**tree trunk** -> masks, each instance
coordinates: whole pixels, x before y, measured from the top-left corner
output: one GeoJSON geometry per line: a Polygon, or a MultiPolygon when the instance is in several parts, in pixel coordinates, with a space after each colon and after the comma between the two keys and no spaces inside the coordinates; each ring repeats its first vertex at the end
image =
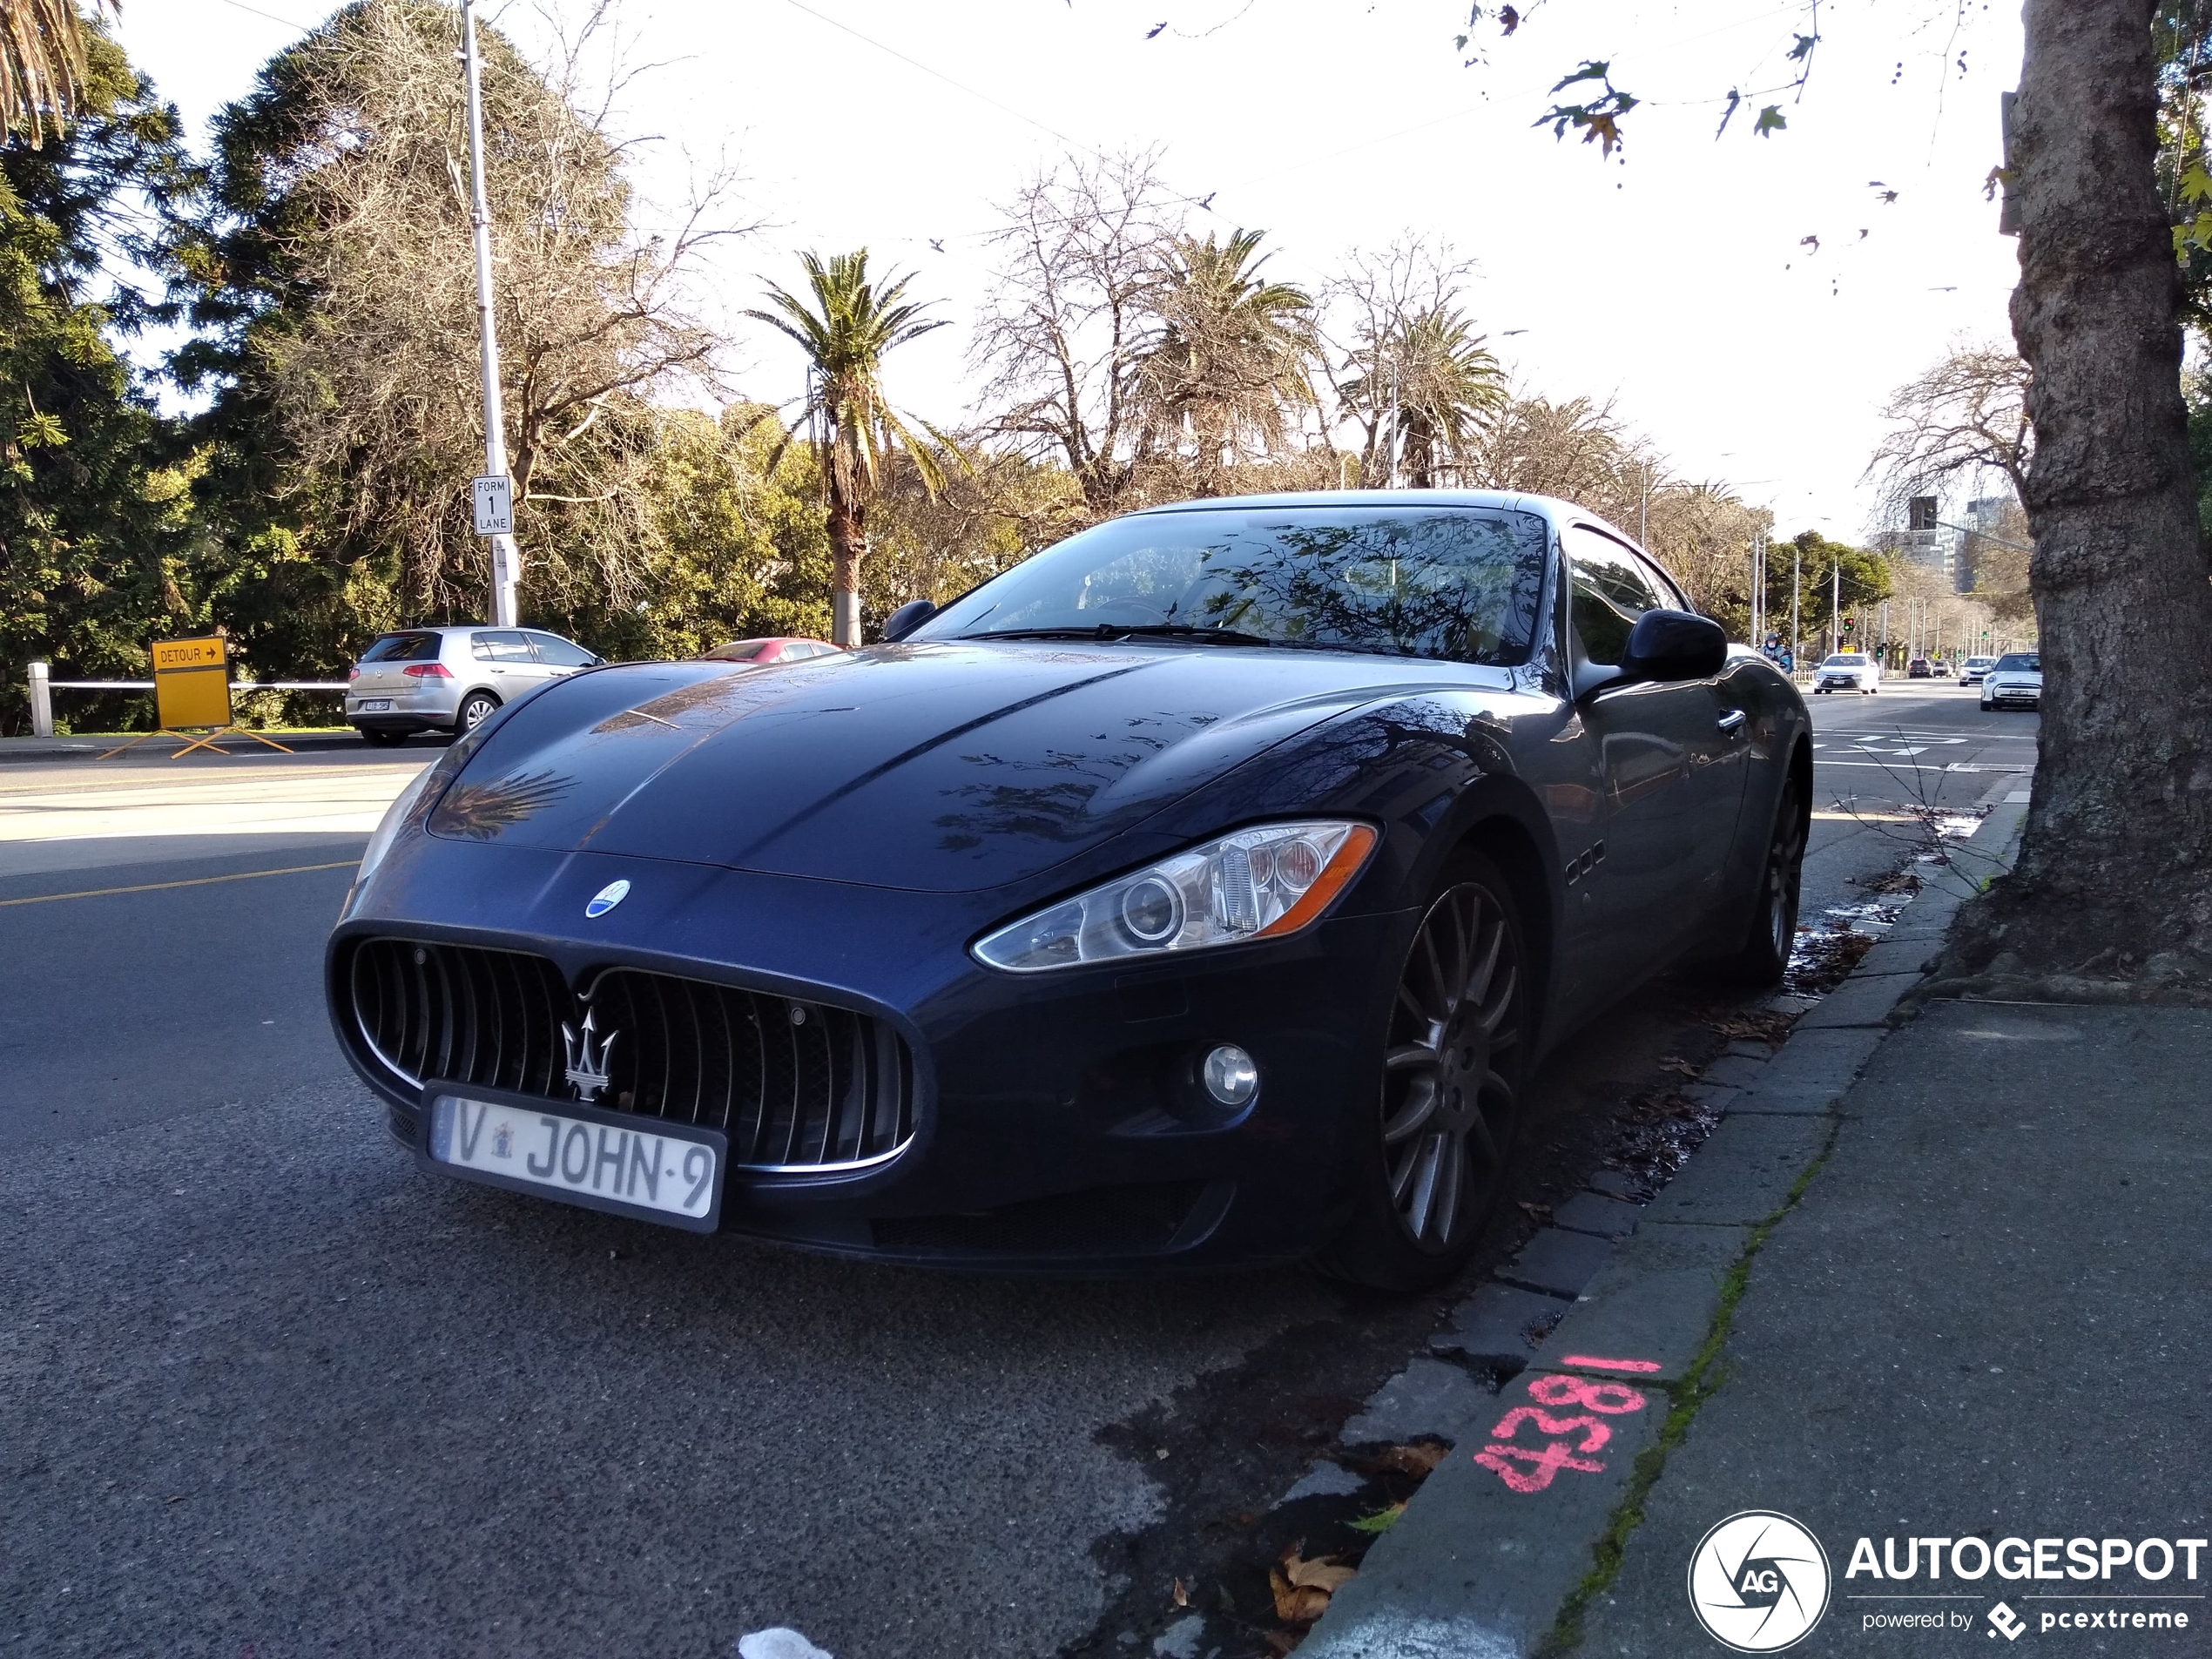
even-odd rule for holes
{"type": "Polygon", "coordinates": [[[2019,213],[2020,280],[2010,304],[2016,343],[2033,374],[2027,402],[2036,439],[2024,497],[2034,543],[2030,571],[2045,677],[2037,770],[2018,868],[1970,911],[1946,960],[1946,974],[2194,981],[2204,989],[2212,971],[2212,609],[2181,392],[2177,265],[2153,175],[2156,138],[2151,0],[2027,0],[2026,59],[2009,164],[2019,213]]]}
{"type": "Polygon", "coordinates": [[[847,648],[860,645],[859,576],[867,550],[864,509],[833,491],[827,518],[827,529],[833,554],[833,601],[832,642],[847,648]]]}

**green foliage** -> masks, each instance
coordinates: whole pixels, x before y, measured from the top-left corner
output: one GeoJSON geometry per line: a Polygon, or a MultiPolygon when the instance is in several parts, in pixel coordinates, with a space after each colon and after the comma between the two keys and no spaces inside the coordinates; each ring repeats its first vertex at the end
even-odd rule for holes
{"type": "Polygon", "coordinates": [[[41,657],[54,663],[56,678],[133,678],[145,672],[149,638],[205,623],[208,611],[190,570],[194,543],[190,488],[203,459],[179,448],[111,337],[161,317],[161,310],[125,283],[96,299],[90,293],[104,268],[125,273],[151,256],[152,220],[191,181],[177,118],[101,30],[84,30],[85,74],[74,122],[38,148],[19,135],[0,143],[0,732],[25,729],[24,663],[41,657]]]}
{"type": "Polygon", "coordinates": [[[1879,553],[1831,541],[1808,529],[1785,543],[1777,541],[1770,549],[1767,563],[1766,615],[1786,632],[1792,596],[1792,547],[1796,550],[1801,620],[1808,638],[1828,634],[1836,617],[1831,603],[1837,591],[1835,578],[1839,570],[1841,612],[1852,614],[1889,598],[1893,591],[1892,567],[1879,553]]]}

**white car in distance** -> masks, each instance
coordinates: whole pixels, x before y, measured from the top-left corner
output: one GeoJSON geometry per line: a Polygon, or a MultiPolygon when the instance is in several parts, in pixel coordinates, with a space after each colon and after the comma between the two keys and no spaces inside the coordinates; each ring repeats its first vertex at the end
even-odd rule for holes
{"type": "Polygon", "coordinates": [[[1816,670],[1814,690],[1817,694],[1853,691],[1872,695],[1879,691],[1882,670],[1874,658],[1864,652],[1838,652],[1827,657],[1816,670]]]}
{"type": "Polygon", "coordinates": [[[1978,655],[1966,658],[1961,666],[1958,682],[1961,686],[1978,685],[1999,660],[1995,656],[1978,655]]]}
{"type": "Polygon", "coordinates": [[[2031,708],[2040,711],[2042,676],[2039,651],[2009,653],[1999,658],[1982,682],[1980,707],[1986,711],[2002,708],[2031,708]]]}

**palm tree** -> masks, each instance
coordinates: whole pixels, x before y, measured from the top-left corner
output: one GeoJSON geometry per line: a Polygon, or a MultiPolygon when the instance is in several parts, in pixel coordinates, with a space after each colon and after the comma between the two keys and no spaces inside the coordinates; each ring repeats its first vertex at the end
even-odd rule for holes
{"type": "MultiPolygon", "coordinates": [[[[863,249],[823,260],[812,252],[800,255],[813,304],[772,285],[765,293],[775,311],[750,310],[745,314],[773,327],[799,345],[808,361],[808,388],[793,433],[803,424],[810,433],[826,501],[828,533],[833,556],[833,640],[842,646],[860,644],[859,575],[867,550],[867,514],[885,478],[896,445],[904,445],[927,491],[934,496],[945,483],[938,461],[915,437],[887,401],[883,384],[883,360],[892,349],[945,323],[921,318],[921,305],[902,300],[912,274],[872,285],[867,276],[867,253],[863,249]]],[[[955,447],[927,423],[914,420],[925,435],[949,452],[955,447]]]]}
{"type": "Polygon", "coordinates": [[[1300,287],[1262,278],[1257,253],[1265,233],[1239,229],[1224,242],[1180,236],[1169,257],[1158,307],[1163,327],[1146,362],[1145,391],[1154,429],[1189,442],[1195,451],[1196,494],[1218,495],[1226,469],[1251,454],[1281,447],[1291,413],[1315,401],[1306,368],[1315,348],[1312,299],[1300,287]]]}
{"type": "Polygon", "coordinates": [[[1440,306],[1399,320],[1396,327],[1362,341],[1362,349],[1345,366],[1364,371],[1343,384],[1339,394],[1345,415],[1359,421],[1367,433],[1362,480],[1379,486],[1394,478],[1398,469],[1385,458],[1402,462],[1410,488],[1433,488],[1442,468],[1461,472],[1473,458],[1487,426],[1507,402],[1505,379],[1496,361],[1463,314],[1455,308],[1440,306]]]}
{"type": "MultiPolygon", "coordinates": [[[[74,117],[86,69],[80,22],[73,0],[0,0],[0,137],[24,132],[34,147],[40,145],[49,130],[57,132],[74,117]]],[[[104,16],[109,8],[109,0],[91,0],[94,16],[104,16]]]]}

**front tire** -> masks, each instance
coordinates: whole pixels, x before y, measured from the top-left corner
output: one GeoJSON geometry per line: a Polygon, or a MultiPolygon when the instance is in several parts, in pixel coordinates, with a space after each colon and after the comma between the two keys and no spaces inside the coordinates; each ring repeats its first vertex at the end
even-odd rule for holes
{"type": "Polygon", "coordinates": [[[1727,983],[1749,988],[1771,987],[1783,981],[1794,944],[1798,914],[1807,826],[1797,781],[1794,774],[1786,781],[1777,806],[1753,912],[1746,934],[1736,951],[1716,965],[1715,977],[1727,983]]]}
{"type": "Polygon", "coordinates": [[[1509,888],[1489,860],[1468,853],[1455,859],[1426,912],[1396,974],[1372,1104],[1362,1107],[1353,1130],[1354,1208],[1344,1229],[1319,1256],[1319,1266],[1332,1276],[1380,1290],[1416,1292],[1445,1282],[1463,1271],[1499,1201],[1521,1119],[1521,1093],[1532,1042],[1528,1001],[1532,993],[1522,928],[1509,888]]]}

